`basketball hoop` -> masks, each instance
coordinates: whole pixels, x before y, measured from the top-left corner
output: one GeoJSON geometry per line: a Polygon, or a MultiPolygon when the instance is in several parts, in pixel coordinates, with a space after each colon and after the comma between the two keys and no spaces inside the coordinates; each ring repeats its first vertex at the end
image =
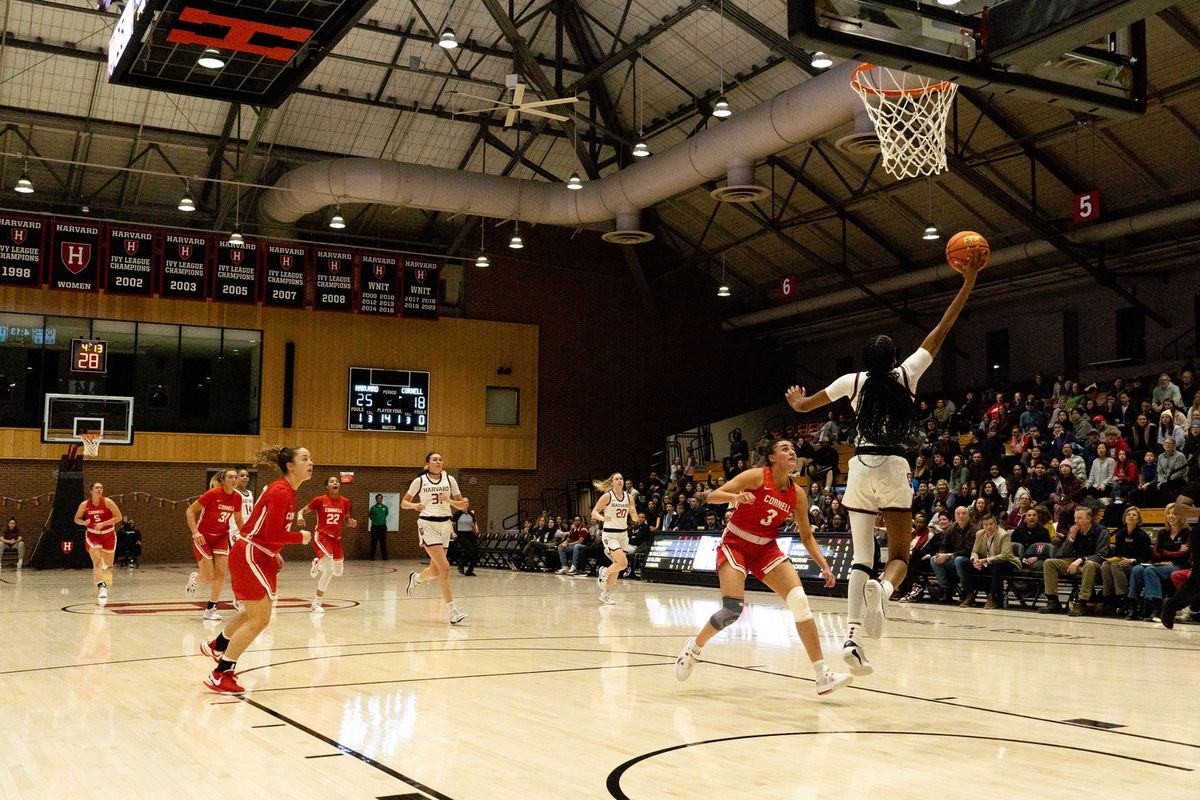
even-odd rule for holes
{"type": "Polygon", "coordinates": [[[100,443],[103,437],[101,433],[81,433],[77,435],[81,441],[85,457],[94,457],[98,455],[100,443]]]}
{"type": "Polygon", "coordinates": [[[907,72],[894,70],[871,64],[861,64],[852,72],[851,85],[863,100],[879,139],[883,169],[897,178],[935,175],[947,169],[945,146],[946,122],[958,86],[948,81],[937,81],[907,72]]]}

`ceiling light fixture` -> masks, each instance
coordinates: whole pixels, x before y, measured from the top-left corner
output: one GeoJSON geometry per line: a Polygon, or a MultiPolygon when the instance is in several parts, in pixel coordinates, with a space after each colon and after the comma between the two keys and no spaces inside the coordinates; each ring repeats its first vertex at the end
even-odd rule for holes
{"type": "Polygon", "coordinates": [[[23,194],[29,194],[34,193],[35,189],[31,181],[28,176],[27,171],[23,169],[22,173],[14,187],[14,191],[23,194]]]}
{"type": "Polygon", "coordinates": [[[936,226],[930,221],[925,228],[922,237],[923,240],[936,240],[940,238],[940,234],[936,226]]]}
{"type": "Polygon", "coordinates": [[[524,246],[523,241],[519,233],[519,223],[514,219],[514,233],[510,240],[509,245],[510,249],[522,249],[524,246]]]}
{"type": "Polygon", "coordinates": [[[475,262],[475,266],[479,268],[485,268],[490,267],[490,261],[486,253],[481,251],[475,262]]]}
{"type": "Polygon", "coordinates": [[[444,49],[451,50],[458,48],[459,44],[454,31],[448,24],[440,34],[438,45],[444,49]]]}
{"type": "Polygon", "coordinates": [[[732,110],[725,96],[724,77],[725,55],[724,26],[724,0],[721,0],[719,7],[719,17],[720,21],[719,38],[721,58],[720,65],[720,94],[715,103],[712,112],[712,116],[721,119],[727,118],[732,115],[732,110]]]}
{"type": "Polygon", "coordinates": [[[579,172],[573,172],[566,184],[568,189],[573,190],[581,190],[583,187],[583,183],[578,173],[579,172]]]}
{"type": "Polygon", "coordinates": [[[830,67],[833,65],[833,61],[828,55],[821,51],[817,51],[813,55],[811,62],[811,67],[818,69],[825,69],[830,67]]]}
{"type": "Polygon", "coordinates": [[[732,115],[732,109],[724,96],[723,95],[719,97],[714,105],[712,116],[719,118],[726,118],[732,115]]]}
{"type": "Polygon", "coordinates": [[[937,0],[937,4],[939,5],[948,7],[957,5],[961,0],[937,0]]]}
{"type": "Polygon", "coordinates": [[[195,200],[190,190],[190,185],[185,183],[185,191],[178,203],[177,207],[179,211],[191,213],[196,210],[195,200]]]}
{"type": "Polygon", "coordinates": [[[638,90],[638,64],[640,60],[640,54],[634,61],[633,80],[634,101],[637,113],[637,117],[639,132],[639,137],[632,150],[632,156],[639,158],[648,157],[651,153],[645,141],[643,123],[644,101],[640,96],[638,90]]]}
{"type": "Polygon", "coordinates": [[[641,138],[635,145],[632,151],[632,156],[641,158],[649,156],[651,153],[646,143],[641,138]]]}
{"type": "Polygon", "coordinates": [[[226,60],[222,56],[219,50],[212,48],[206,48],[197,60],[197,65],[202,68],[215,70],[223,68],[226,64],[226,60]]]}
{"type": "MultiPolygon", "coordinates": [[[[486,225],[484,219],[480,217],[479,223],[481,234],[480,252],[475,263],[477,268],[486,268],[490,266],[490,261],[486,253],[485,242],[486,225]]],[[[484,145],[484,163],[486,171],[486,142],[484,145]]]]}
{"type": "Polygon", "coordinates": [[[717,297],[728,297],[732,294],[726,282],[725,257],[722,253],[722,276],[721,283],[717,291],[717,297]]]}
{"type": "Polygon", "coordinates": [[[241,246],[244,244],[244,240],[240,230],[240,226],[232,231],[228,239],[228,244],[235,246],[241,246]]]}
{"type": "Polygon", "coordinates": [[[347,226],[344,218],[340,211],[340,202],[335,208],[335,210],[328,224],[330,228],[338,230],[344,229],[347,226]]]}

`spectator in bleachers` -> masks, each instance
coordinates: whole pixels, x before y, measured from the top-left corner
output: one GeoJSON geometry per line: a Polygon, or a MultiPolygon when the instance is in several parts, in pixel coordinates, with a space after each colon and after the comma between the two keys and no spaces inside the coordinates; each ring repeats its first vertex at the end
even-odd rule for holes
{"type": "Polygon", "coordinates": [[[976,487],[981,487],[983,483],[988,477],[988,467],[985,461],[982,450],[978,450],[971,454],[967,469],[968,471],[968,482],[972,484],[976,487]]]}
{"type": "Polygon", "coordinates": [[[744,463],[749,462],[749,443],[743,438],[741,428],[735,428],[730,434],[730,449],[729,453],[730,457],[736,460],[740,460],[744,463]]]}
{"type": "Polygon", "coordinates": [[[806,437],[801,437],[795,442],[796,458],[796,469],[793,476],[812,476],[811,466],[816,454],[815,449],[810,441],[806,437]]]}
{"type": "Polygon", "coordinates": [[[1200,452],[1200,420],[1195,420],[1191,424],[1185,440],[1183,451],[1186,457],[1190,460],[1194,460],[1200,452]]]}
{"type": "Polygon", "coordinates": [[[1149,417],[1145,413],[1140,413],[1136,416],[1134,424],[1128,432],[1128,440],[1132,454],[1139,458],[1147,452],[1156,452],[1158,443],[1158,431],[1156,425],[1149,421],[1149,417]]]}
{"type": "Polygon", "coordinates": [[[1056,491],[1057,485],[1056,476],[1050,474],[1046,463],[1038,460],[1033,466],[1033,473],[1027,487],[1036,506],[1050,501],[1051,495],[1056,491]]]}
{"type": "Polygon", "coordinates": [[[670,471],[668,478],[670,483],[677,485],[682,478],[683,472],[683,466],[682,461],[679,457],[675,457],[672,461],[670,471]]]}
{"type": "Polygon", "coordinates": [[[922,482],[918,485],[917,490],[914,494],[911,506],[911,512],[915,515],[919,513],[923,514],[927,520],[932,511],[933,507],[933,495],[929,489],[929,483],[922,482]]]}
{"type": "Polygon", "coordinates": [[[1160,497],[1166,499],[1173,498],[1186,481],[1187,458],[1182,451],[1182,446],[1177,447],[1174,439],[1165,439],[1163,452],[1157,457],[1156,470],[1156,488],[1160,497]]]}
{"type": "Polygon", "coordinates": [[[1196,395],[1198,394],[1197,389],[1197,385],[1194,380],[1194,372],[1190,369],[1183,369],[1180,374],[1180,381],[1178,385],[1180,390],[1181,402],[1178,404],[1180,408],[1187,408],[1194,405],[1196,395]]]}
{"type": "Polygon", "coordinates": [[[1073,430],[1068,431],[1062,423],[1055,423],[1052,427],[1052,435],[1051,450],[1055,453],[1061,453],[1064,447],[1074,443],[1075,439],[1073,430]]]}
{"type": "Polygon", "coordinates": [[[969,509],[969,521],[972,527],[978,530],[982,522],[983,517],[990,513],[987,500],[981,495],[974,498],[968,507],[969,509]]]}
{"type": "Polygon", "coordinates": [[[977,532],[970,555],[960,572],[964,580],[964,597],[959,607],[975,607],[976,593],[986,579],[988,583],[988,597],[984,609],[996,609],[1002,606],[1004,579],[1021,563],[1013,554],[1010,533],[999,528],[997,520],[992,514],[986,514],[981,520],[981,529],[977,532]]]}
{"type": "Polygon", "coordinates": [[[1005,493],[1011,504],[1019,492],[1023,491],[1028,494],[1028,476],[1025,466],[1019,463],[1016,463],[1012,465],[1009,475],[1003,479],[1005,484],[1005,493]]]}
{"type": "Polygon", "coordinates": [[[583,551],[592,540],[592,533],[583,523],[582,517],[578,517],[579,523],[573,526],[559,542],[557,553],[561,566],[557,573],[572,575],[579,573],[580,561],[583,551]]]}
{"type": "Polygon", "coordinates": [[[940,433],[937,441],[932,446],[932,452],[936,454],[941,454],[943,459],[949,464],[953,464],[954,458],[959,455],[961,460],[961,450],[957,439],[953,438],[949,430],[943,429],[940,433]]]}
{"type": "Polygon", "coordinates": [[[823,487],[818,482],[814,481],[810,484],[809,491],[809,496],[810,506],[816,506],[821,514],[821,522],[824,523],[831,501],[831,494],[823,489],[823,487]]]}
{"type": "MultiPolygon", "coordinates": [[[[1052,536],[1049,529],[1044,522],[1038,507],[1030,507],[1024,511],[1021,520],[1011,529],[1011,539],[1014,544],[1018,544],[1027,550],[1029,545],[1040,543],[1052,543],[1052,536]]],[[[1035,557],[1022,559],[1025,566],[1032,566],[1038,559],[1035,557]]]]}
{"type": "Polygon", "coordinates": [[[1095,498],[1109,498],[1112,494],[1115,477],[1115,460],[1109,456],[1107,445],[1102,442],[1097,445],[1096,456],[1091,465],[1085,487],[1085,495],[1095,498]]]}
{"type": "Polygon", "coordinates": [[[1043,428],[1046,421],[1045,415],[1041,409],[1040,405],[1031,394],[1025,401],[1024,411],[1021,414],[1018,421],[1018,427],[1021,432],[1027,434],[1033,427],[1043,428]]]}
{"type": "Polygon", "coordinates": [[[1128,391],[1120,391],[1118,395],[1117,414],[1117,418],[1113,424],[1117,426],[1123,435],[1127,435],[1134,424],[1138,415],[1139,405],[1132,400],[1132,397],[1128,391]]]}
{"type": "Polygon", "coordinates": [[[1080,442],[1084,441],[1089,433],[1094,429],[1090,419],[1087,415],[1085,407],[1075,407],[1069,413],[1069,418],[1075,442],[1080,442]]]}
{"type": "Polygon", "coordinates": [[[822,484],[826,491],[832,491],[838,476],[839,454],[831,440],[821,437],[815,450],[810,471],[814,480],[822,484]]]}
{"type": "Polygon", "coordinates": [[[937,551],[937,547],[941,534],[932,530],[927,524],[925,514],[918,512],[914,517],[914,524],[911,543],[910,568],[904,581],[892,597],[901,602],[915,602],[924,596],[928,582],[932,577],[932,571],[929,565],[930,560],[937,551]]]}
{"type": "Polygon", "coordinates": [[[1029,493],[1026,491],[1020,493],[1017,497],[1016,503],[1012,505],[1009,511],[1000,521],[1003,528],[1012,532],[1021,524],[1024,519],[1027,512],[1033,509],[1032,499],[1029,493]]]}
{"type": "Polygon", "coordinates": [[[817,432],[814,438],[818,441],[822,439],[826,439],[831,442],[838,440],[838,424],[833,411],[829,411],[827,415],[827,419],[817,432]]]}
{"type": "Polygon", "coordinates": [[[969,470],[965,465],[961,454],[956,454],[953,457],[949,480],[949,488],[952,493],[957,494],[959,487],[967,483],[969,479],[969,470]]]}
{"type": "Polygon", "coordinates": [[[1112,549],[1101,567],[1105,613],[1109,615],[1123,615],[1130,612],[1133,604],[1128,601],[1130,572],[1137,564],[1145,564],[1151,560],[1151,542],[1149,536],[1142,528],[1142,517],[1140,509],[1130,505],[1123,514],[1123,523],[1114,533],[1112,549]]]}
{"type": "Polygon", "coordinates": [[[1156,385],[1151,395],[1151,402],[1153,409],[1157,412],[1162,412],[1164,400],[1171,400],[1177,408],[1184,405],[1180,387],[1172,382],[1171,377],[1166,373],[1162,373],[1159,377],[1156,385]]]}
{"type": "Polygon", "coordinates": [[[968,555],[974,542],[975,529],[969,522],[969,507],[959,506],[954,509],[954,522],[943,533],[938,546],[938,551],[929,561],[939,589],[934,599],[952,600],[955,586],[963,586],[960,576],[956,569],[956,559],[968,555]]]}
{"type": "Polygon", "coordinates": [[[1077,381],[1071,383],[1071,387],[1064,407],[1067,412],[1077,407],[1083,403],[1085,399],[1084,391],[1082,385],[1077,381]]]}
{"type": "Polygon", "coordinates": [[[1100,413],[1103,417],[1105,421],[1105,427],[1111,425],[1115,425],[1122,420],[1116,396],[1110,393],[1105,396],[1103,405],[1100,409],[1100,413]]]}
{"type": "Polygon", "coordinates": [[[651,496],[647,503],[646,509],[643,515],[649,528],[655,531],[660,529],[659,525],[662,520],[663,514],[659,496],[656,494],[651,496]]]}
{"type": "Polygon", "coordinates": [[[714,510],[705,511],[703,520],[695,530],[710,531],[720,531],[724,530],[723,523],[721,518],[714,510]]]}
{"type": "Polygon", "coordinates": [[[956,408],[953,402],[945,398],[938,398],[935,402],[935,406],[932,413],[932,416],[938,427],[938,431],[946,431],[950,426],[956,411],[956,408]]]}
{"type": "Polygon", "coordinates": [[[950,474],[950,465],[940,451],[934,450],[930,461],[929,472],[929,482],[934,485],[939,481],[944,480],[948,481],[950,474]]]}
{"type": "MultiPolygon", "coordinates": [[[[948,481],[944,479],[939,479],[935,485],[932,493],[932,506],[936,507],[939,505],[948,509],[952,495],[950,491],[948,481]]],[[[931,521],[934,518],[930,516],[931,521]]]]}
{"type": "Polygon", "coordinates": [[[704,512],[701,506],[701,501],[700,497],[694,495],[689,497],[687,507],[684,511],[679,524],[679,529],[686,530],[698,530],[704,519],[704,512]]]}
{"type": "Polygon", "coordinates": [[[1054,492],[1051,496],[1051,500],[1059,507],[1072,506],[1081,502],[1084,496],[1084,482],[1079,479],[1075,470],[1073,470],[1071,462],[1064,460],[1059,462],[1058,471],[1058,479],[1054,492]]]}
{"type": "Polygon", "coordinates": [[[827,529],[831,532],[848,532],[848,525],[845,516],[841,513],[834,513],[832,516],[827,529]]]}
{"type": "Polygon", "coordinates": [[[1131,496],[1137,490],[1139,479],[1139,468],[1137,462],[1132,459],[1129,451],[1117,451],[1114,467],[1114,480],[1112,484],[1112,496],[1115,502],[1131,496]]]}
{"type": "Polygon", "coordinates": [[[974,486],[970,483],[963,483],[958,488],[958,490],[951,495],[950,501],[947,505],[947,509],[951,511],[959,507],[965,507],[969,510],[974,500],[975,496],[974,486]]]}
{"type": "Polygon", "coordinates": [[[1189,558],[1190,530],[1178,508],[1176,503],[1169,503],[1165,510],[1165,525],[1159,531],[1152,547],[1149,563],[1132,566],[1130,574],[1128,596],[1130,603],[1139,602],[1136,607],[1131,608],[1132,619],[1151,619],[1160,613],[1164,594],[1163,587],[1171,574],[1187,565],[1189,558]]]}
{"type": "Polygon", "coordinates": [[[1175,442],[1177,449],[1182,449],[1186,435],[1182,426],[1177,424],[1171,411],[1165,410],[1160,414],[1158,424],[1158,432],[1155,449],[1159,454],[1163,451],[1166,441],[1171,439],[1175,442]]]}
{"type": "Polygon", "coordinates": [[[678,529],[678,523],[682,516],[682,508],[680,503],[676,503],[674,506],[668,505],[662,517],[659,531],[668,531],[678,529]]]}
{"type": "Polygon", "coordinates": [[[1084,460],[1073,444],[1066,444],[1061,448],[1059,462],[1061,468],[1062,463],[1067,463],[1077,479],[1082,483],[1086,482],[1087,476],[1087,466],[1084,460]]]}
{"type": "Polygon", "coordinates": [[[1057,595],[1059,579],[1064,574],[1082,576],[1078,598],[1068,611],[1071,616],[1083,615],[1086,603],[1090,600],[1096,576],[1109,551],[1109,530],[1094,522],[1092,509],[1078,505],[1074,510],[1074,521],[1055,549],[1054,556],[1043,563],[1044,588],[1048,604],[1039,612],[1044,613],[1057,613],[1063,609],[1057,595]]]}
{"type": "Polygon", "coordinates": [[[1154,451],[1146,451],[1143,457],[1143,463],[1139,471],[1138,484],[1132,496],[1135,503],[1145,506],[1154,505],[1156,500],[1157,456],[1154,451]]]}
{"type": "Polygon", "coordinates": [[[918,454],[915,458],[911,474],[911,478],[915,487],[921,483],[929,481],[929,468],[924,455],[918,454]]]}

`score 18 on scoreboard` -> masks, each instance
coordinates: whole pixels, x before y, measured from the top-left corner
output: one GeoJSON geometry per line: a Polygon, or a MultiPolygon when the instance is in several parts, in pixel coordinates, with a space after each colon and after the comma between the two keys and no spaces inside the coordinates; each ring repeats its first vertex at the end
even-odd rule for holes
{"type": "Polygon", "coordinates": [[[347,430],[428,433],[429,405],[429,372],[351,367],[349,371],[347,430]]]}

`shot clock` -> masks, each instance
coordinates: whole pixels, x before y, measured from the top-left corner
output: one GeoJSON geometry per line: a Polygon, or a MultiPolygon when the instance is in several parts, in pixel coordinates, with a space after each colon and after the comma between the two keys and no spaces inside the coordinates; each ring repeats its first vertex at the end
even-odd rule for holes
{"type": "Polygon", "coordinates": [[[107,374],[107,356],[108,352],[107,341],[96,339],[83,339],[77,338],[72,340],[71,349],[71,371],[79,373],[102,374],[107,374]]]}

